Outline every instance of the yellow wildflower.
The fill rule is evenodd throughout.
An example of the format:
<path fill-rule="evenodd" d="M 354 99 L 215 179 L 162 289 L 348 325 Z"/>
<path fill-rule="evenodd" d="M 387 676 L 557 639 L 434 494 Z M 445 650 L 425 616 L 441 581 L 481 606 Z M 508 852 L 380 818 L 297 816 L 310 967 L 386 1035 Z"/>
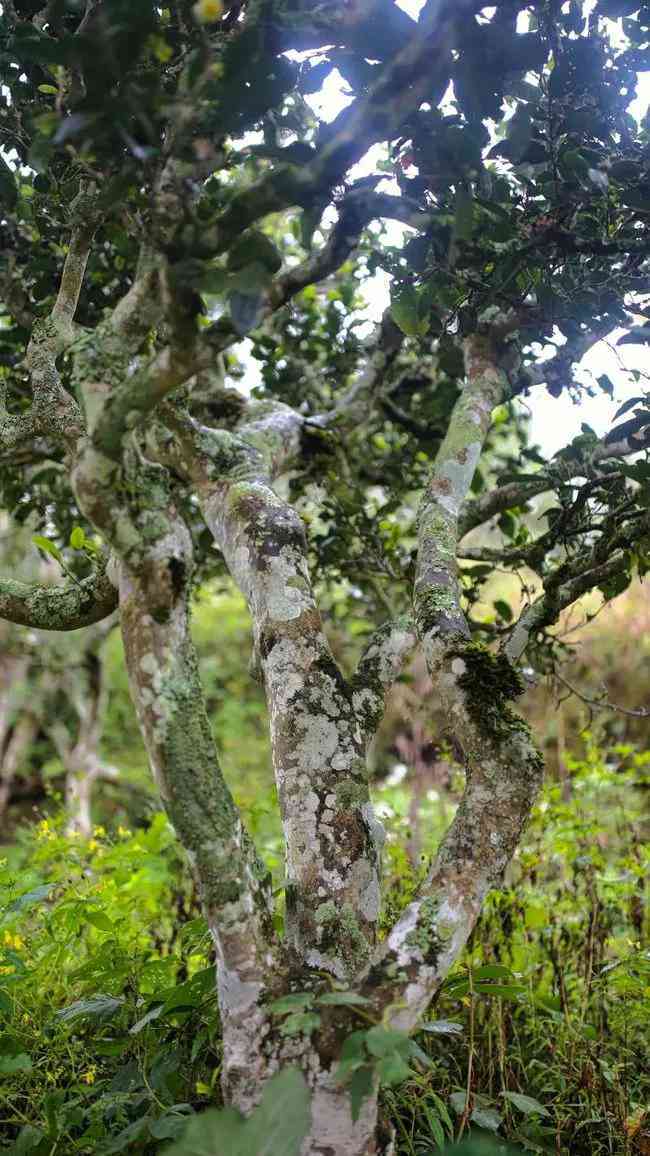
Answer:
<path fill-rule="evenodd" d="M 223 3 L 219 0 L 197 0 L 193 10 L 197 20 L 201 23 L 211 23 L 220 19 L 223 11 Z"/>
<path fill-rule="evenodd" d="M 94 1084 L 96 1076 L 96 1066 L 92 1065 L 82 1074 L 81 1078 L 86 1084 L 90 1085 Z"/>
<path fill-rule="evenodd" d="M 129 829 L 121 825 L 119 825 L 117 829 L 117 833 L 120 838 L 127 838 L 131 837 L 132 833 Z"/>
<path fill-rule="evenodd" d="M 15 950 L 20 950 L 25 944 L 20 935 L 5 931 L 3 937 L 3 944 L 6 946 Z"/>
<path fill-rule="evenodd" d="M 97 840 L 93 838 L 88 843 L 88 847 L 89 851 L 93 852 L 97 850 L 100 845 Z"/>
<path fill-rule="evenodd" d="M 106 831 L 104 826 L 100 825 L 95 825 L 93 833 L 96 838 L 100 838 L 106 836 Z"/>

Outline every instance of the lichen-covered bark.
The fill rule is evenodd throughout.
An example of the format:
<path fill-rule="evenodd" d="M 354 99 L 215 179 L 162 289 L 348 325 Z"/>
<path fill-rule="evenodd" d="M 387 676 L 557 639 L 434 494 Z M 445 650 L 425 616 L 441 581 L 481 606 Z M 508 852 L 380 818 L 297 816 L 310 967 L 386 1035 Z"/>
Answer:
<path fill-rule="evenodd" d="M 155 778 L 169 817 L 189 858 L 199 886 L 202 903 L 217 951 L 217 975 L 224 1034 L 224 1082 L 233 1097 L 240 1080 L 248 1084 L 256 1072 L 256 1033 L 263 1027 L 258 1005 L 272 961 L 271 904 L 268 873 L 257 858 L 219 768 L 218 759 L 205 708 L 194 649 L 189 630 L 188 589 L 190 558 L 189 534 L 178 523 L 159 543 L 158 565 L 167 569 L 169 593 L 167 612 L 152 607 L 145 580 L 123 568 L 120 586 L 121 625 L 132 693 Z"/>
<path fill-rule="evenodd" d="M 407 659 L 417 645 L 417 637 L 411 617 L 404 617 L 387 623 L 374 634 L 360 660 L 352 682 L 353 704 L 367 744 L 373 738 L 384 714 L 386 695 L 395 682 Z"/>
<path fill-rule="evenodd" d="M 286 842 L 286 939 L 301 962 L 348 979 L 366 963 L 375 940 L 379 906 L 379 856 L 381 831 L 372 813 L 366 772 L 364 736 L 350 691 L 333 658 L 311 588 L 306 559 L 306 542 L 301 518 L 271 488 L 270 479 L 290 457 L 300 432 L 298 416 L 286 407 L 254 407 L 236 439 L 220 431 L 210 431 L 184 418 L 169 419 L 180 445 L 180 465 L 192 479 L 205 518 L 236 582 L 247 598 L 253 621 L 255 643 L 268 698 L 273 759 Z"/>
<path fill-rule="evenodd" d="M 69 631 L 89 626 L 109 616 L 117 607 L 117 591 L 103 567 L 87 577 L 76 582 L 48 586 L 28 583 L 8 578 L 0 578 L 0 617 L 8 621 L 36 629 Z"/>
<path fill-rule="evenodd" d="M 453 413 L 420 510 L 418 562 L 414 590 L 414 609 L 419 634 L 434 687 L 465 760 L 466 778 L 465 795 L 423 886 L 376 953 L 364 987 L 379 1007 L 392 1006 L 391 1023 L 411 1031 L 467 940 L 488 891 L 499 883 L 516 847 L 540 783 L 543 764 L 524 722 L 510 710 L 509 701 L 522 692 L 523 684 L 506 656 L 496 656 L 472 641 L 462 606 L 456 559 L 460 514 L 489 428 L 492 409 L 503 399 L 506 383 L 487 336 L 478 335 L 465 341 L 466 385 Z"/>
<path fill-rule="evenodd" d="M 419 513 L 418 554 L 414 590 L 414 607 L 419 634 L 426 649 L 437 646 L 437 640 L 444 636 L 469 638 L 469 630 L 461 608 L 456 556 L 461 510 L 478 464 L 494 407 L 502 400 L 507 384 L 505 376 L 495 363 L 488 336 L 476 335 L 465 340 L 466 385 L 454 409 L 447 432 L 438 452 L 430 480 L 422 500 Z"/>
<path fill-rule="evenodd" d="M 467 941 L 488 891 L 499 884 L 518 843 L 541 782 L 543 764 L 525 723 L 510 709 L 509 701 L 523 690 L 523 685 L 507 659 L 495 656 L 481 646 L 463 640 L 437 651 L 436 664 L 428 666 L 444 712 L 463 754 L 467 781 L 464 797 L 417 898 L 409 905 L 377 954 L 364 988 L 380 1006 L 397 1005 L 390 1021 L 406 1030 L 412 1030 Z M 401 1007 L 395 991 L 402 993 Z"/>
<path fill-rule="evenodd" d="M 230 1098 L 237 1102 L 239 1084 L 247 1088 L 263 1080 L 267 1063 L 261 1052 L 264 1016 L 258 1005 L 274 962 L 269 874 L 259 860 L 222 775 L 207 715 L 189 623 L 189 598 L 192 574 L 191 535 L 175 507 L 167 471 L 128 447 L 118 461 L 104 454 L 92 439 L 111 393 L 105 385 L 112 367 L 102 364 L 100 349 L 95 359 L 98 372 L 83 391 L 89 434 L 79 452 L 72 476 L 79 507 L 108 541 L 120 564 L 120 620 L 132 695 L 154 775 L 169 817 L 191 862 L 217 953 L 217 976 L 224 1035 L 223 1082 Z"/>

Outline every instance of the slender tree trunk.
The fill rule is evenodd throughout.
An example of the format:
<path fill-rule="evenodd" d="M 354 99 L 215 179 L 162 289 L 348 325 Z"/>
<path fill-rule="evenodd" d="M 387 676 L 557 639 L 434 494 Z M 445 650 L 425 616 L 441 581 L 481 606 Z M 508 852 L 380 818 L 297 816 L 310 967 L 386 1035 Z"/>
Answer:
<path fill-rule="evenodd" d="M 38 725 L 36 718 L 31 714 L 23 712 L 16 722 L 8 740 L 0 766 L 0 821 L 4 817 L 9 803 L 13 781 L 36 736 Z"/>
<path fill-rule="evenodd" d="M 67 816 L 67 824 L 66 828 L 68 833 L 75 832 L 85 838 L 89 838 L 92 832 L 91 797 L 94 777 L 89 769 L 87 752 L 76 749 L 71 754 L 67 762 L 65 788 L 65 804 Z"/>

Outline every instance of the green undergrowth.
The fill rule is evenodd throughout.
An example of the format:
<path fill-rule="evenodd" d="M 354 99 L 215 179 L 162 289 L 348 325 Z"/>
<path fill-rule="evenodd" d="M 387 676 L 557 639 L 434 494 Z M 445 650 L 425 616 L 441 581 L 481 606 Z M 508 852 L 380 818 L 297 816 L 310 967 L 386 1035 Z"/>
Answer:
<path fill-rule="evenodd" d="M 645 819 L 650 754 L 620 747 L 606 754 L 590 747 L 582 760 L 572 760 L 564 784 L 548 784 L 503 889 L 492 895 L 460 965 L 449 976 L 410 1053 L 394 1044 L 405 1062 L 389 1064 L 392 1075 L 382 1093 L 383 1111 L 396 1130 L 398 1156 L 430 1156 L 454 1141 L 496 1141 L 528 1152 L 626 1156 L 643 1153 L 649 1124 L 643 1113 L 650 1094 L 646 1049 L 650 1031 L 650 961 L 645 880 L 649 857 Z M 163 1153 L 184 1132 L 189 1117 L 219 1103 L 220 1044 L 210 942 L 191 883 L 166 819 L 157 814 L 146 827 L 98 827 L 90 840 L 69 839 L 56 817 L 20 830 L 0 869 L 0 1150 L 44 1156 Z M 380 811 L 388 830 L 386 923 L 409 901 L 426 862 L 414 869 L 407 858 L 408 794 L 398 783 L 379 792 Z M 425 817 L 433 824 L 442 800 L 425 799 Z M 372 1048 L 363 1039 L 358 1067 L 374 1062 Z M 445 799 L 446 819 L 453 813 L 454 799 Z"/>

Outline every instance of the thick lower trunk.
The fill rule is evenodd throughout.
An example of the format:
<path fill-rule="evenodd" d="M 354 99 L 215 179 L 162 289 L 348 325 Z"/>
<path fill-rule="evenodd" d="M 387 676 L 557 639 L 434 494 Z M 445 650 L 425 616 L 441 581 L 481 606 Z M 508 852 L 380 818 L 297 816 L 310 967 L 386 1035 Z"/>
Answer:
<path fill-rule="evenodd" d="M 227 1020 L 223 1033 L 224 1063 L 231 1065 L 235 1054 L 249 1062 L 237 1083 L 223 1084 L 225 1100 L 247 1115 L 253 1110 L 261 1098 L 265 1082 L 280 1070 L 291 1066 L 298 1067 L 303 1073 L 311 1091 L 311 1127 L 301 1150 L 301 1156 L 390 1156 L 391 1145 L 378 1137 L 378 1106 L 376 1090 L 364 1100 L 357 1120 L 352 1119 L 350 1092 L 336 1079 L 337 1059 L 332 1059 L 330 1068 L 325 1065 L 311 1039 L 303 1037 L 286 1038 L 279 1034 L 277 1025 L 260 1008 L 258 1017 L 249 1016 L 246 1022 L 236 1021 L 234 1034 Z"/>
<path fill-rule="evenodd" d="M 347 1089 L 342 1089 L 328 1073 L 319 1077 L 313 1085 L 311 1102 L 312 1124 L 310 1133 L 304 1142 L 301 1156 L 389 1156 L 389 1148 L 382 1144 L 377 1134 L 377 1097 L 374 1093 L 363 1102 L 357 1121 L 352 1120 L 350 1095 Z"/>

